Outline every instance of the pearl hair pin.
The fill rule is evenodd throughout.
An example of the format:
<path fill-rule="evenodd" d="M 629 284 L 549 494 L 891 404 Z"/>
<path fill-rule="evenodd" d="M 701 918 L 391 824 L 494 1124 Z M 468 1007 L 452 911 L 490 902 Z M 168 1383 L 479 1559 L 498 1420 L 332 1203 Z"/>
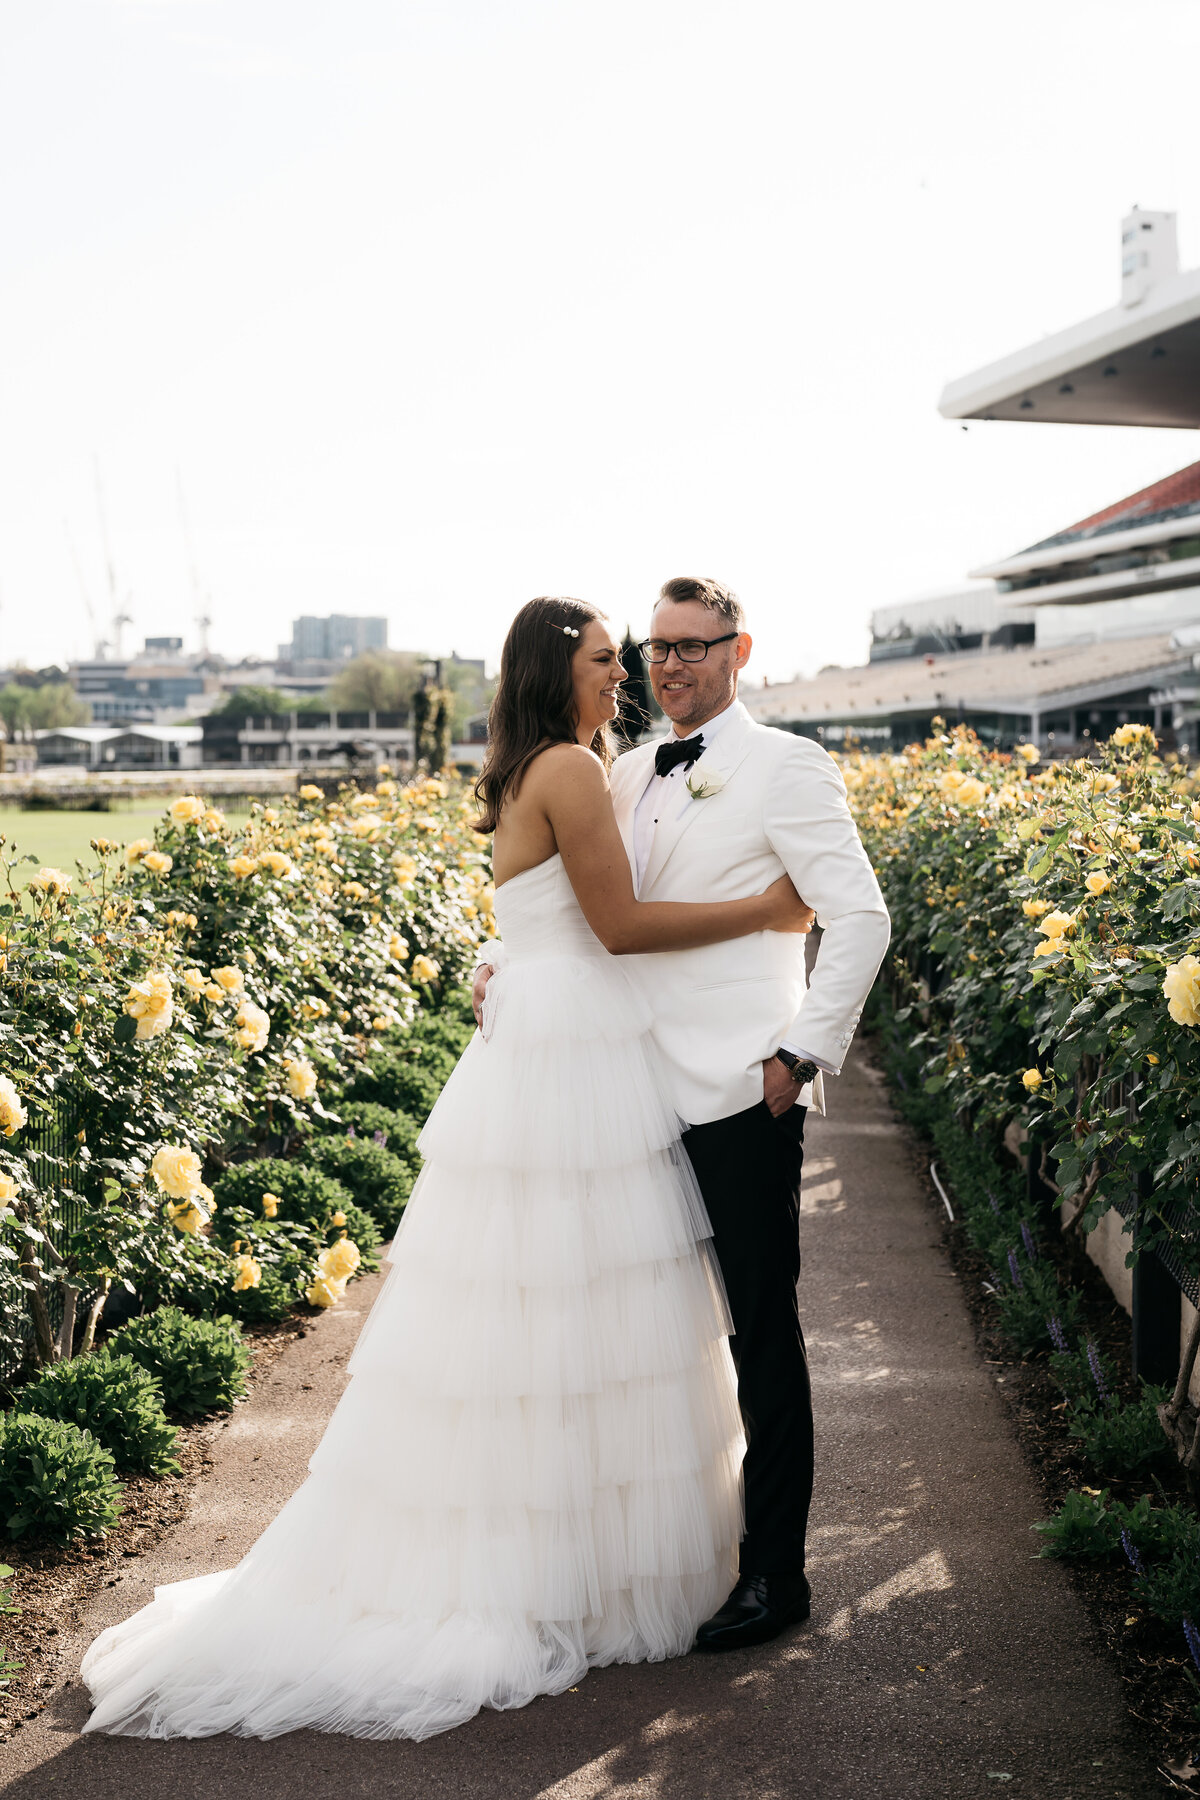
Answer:
<path fill-rule="evenodd" d="M 578 638 L 580 634 L 578 629 L 568 625 L 563 625 L 561 628 L 563 634 L 573 638 Z"/>

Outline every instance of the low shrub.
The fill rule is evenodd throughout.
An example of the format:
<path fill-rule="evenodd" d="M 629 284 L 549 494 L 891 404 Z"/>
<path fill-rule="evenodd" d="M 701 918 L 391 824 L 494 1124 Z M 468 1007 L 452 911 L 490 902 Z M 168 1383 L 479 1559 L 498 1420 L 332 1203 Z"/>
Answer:
<path fill-rule="evenodd" d="M 243 1208 L 248 1215 L 260 1221 L 266 1218 L 263 1207 L 263 1195 L 272 1195 L 281 1203 L 277 1217 L 323 1230 L 332 1214 L 352 1203 L 351 1193 L 330 1175 L 304 1162 L 275 1158 L 265 1158 L 233 1165 L 221 1175 L 214 1188 L 217 1202 L 216 1227 L 223 1235 L 226 1229 L 224 1218 L 230 1208 Z"/>
<path fill-rule="evenodd" d="M 1158 1618 L 1172 1624 L 1186 1618 L 1193 1621 L 1200 1616 L 1200 1519 L 1194 1514 L 1186 1514 L 1182 1508 L 1158 1509 L 1180 1514 L 1180 1519 L 1168 1525 L 1165 1544 L 1158 1559 L 1149 1561 L 1135 1576 L 1134 1593 Z"/>
<path fill-rule="evenodd" d="M 1068 1419 L 1071 1435 L 1080 1440 L 1087 1460 L 1102 1476 L 1115 1479 L 1130 1477 L 1147 1470 L 1167 1457 L 1170 1448 L 1158 1417 L 1158 1408 L 1167 1398 L 1166 1388 L 1148 1387 L 1136 1401 L 1127 1404 L 1113 1394 L 1097 1402 L 1084 1401 L 1069 1410 Z"/>
<path fill-rule="evenodd" d="M 103 1535 L 116 1521 L 120 1508 L 120 1485 L 115 1478 L 113 1456 L 88 1432 L 71 1423 L 16 1411 L 0 1418 L 0 1521 L 8 1537 L 16 1540 L 33 1532 L 60 1539 Z"/>
<path fill-rule="evenodd" d="M 5 1647 L 0 1644 L 0 1690 L 6 1687 L 13 1676 L 24 1666 L 23 1662 L 13 1659 Z M 7 1586 L 0 1585 L 0 1614 L 10 1614 L 20 1612 L 21 1608 L 12 1603 L 11 1593 Z M 6 1583 L 14 1572 L 11 1566 L 0 1562 L 0 1584 Z"/>
<path fill-rule="evenodd" d="M 1051 1519 L 1036 1523 L 1032 1528 L 1043 1539 L 1039 1555 L 1045 1557 L 1096 1559 L 1112 1556 L 1121 1546 L 1122 1519 L 1119 1511 L 1111 1505 L 1109 1492 L 1091 1493 L 1076 1490 L 1068 1494 L 1058 1511 Z"/>
<path fill-rule="evenodd" d="M 392 1111 L 406 1112 L 423 1124 L 431 1111 L 447 1078 L 423 1059 L 415 1059 L 409 1051 L 384 1051 L 374 1054 L 358 1069 L 346 1087 L 345 1095 L 347 1102 L 369 1102 Z"/>
<path fill-rule="evenodd" d="M 157 1476 L 178 1472 L 180 1466 L 171 1454 L 179 1431 L 167 1421 L 163 1408 L 161 1387 L 157 1379 L 129 1355 L 113 1356 L 107 1348 L 45 1368 L 21 1393 L 22 1411 L 64 1421 L 87 1430 L 113 1457 L 116 1469 Z"/>
<path fill-rule="evenodd" d="M 379 1144 L 411 1166 L 415 1176 L 423 1162 L 416 1143 L 422 1126 L 409 1114 L 370 1101 L 345 1101 L 338 1106 L 337 1113 L 345 1129 L 331 1135 L 363 1139 Z"/>
<path fill-rule="evenodd" d="M 110 1354 L 130 1356 L 160 1381 L 167 1410 L 191 1417 L 216 1409 L 227 1410 L 245 1393 L 250 1354 L 242 1339 L 240 1327 L 229 1316 L 211 1320 L 190 1317 L 176 1307 L 162 1307 L 122 1327 L 109 1342 Z"/>
<path fill-rule="evenodd" d="M 312 1146 L 312 1153 L 320 1168 L 337 1179 L 343 1187 L 356 1196 L 358 1207 L 345 1207 L 347 1230 L 362 1252 L 365 1246 L 350 1216 L 352 1210 L 359 1217 L 360 1206 L 372 1217 L 372 1248 L 378 1244 L 380 1231 L 386 1237 L 392 1236 L 401 1218 L 415 1179 L 412 1166 L 390 1150 L 368 1138 L 331 1136 L 320 1140 Z"/>
<path fill-rule="evenodd" d="M 1001 1330 L 1014 1350 L 1023 1355 L 1030 1355 L 1052 1343 L 1050 1319 L 1056 1317 L 1062 1329 L 1072 1330 L 1078 1325 L 1079 1299 L 1073 1290 L 1063 1288 L 1056 1272 L 1048 1262 L 1023 1259 L 1012 1247 L 1003 1265 L 993 1276 L 993 1293 L 999 1310 Z"/>

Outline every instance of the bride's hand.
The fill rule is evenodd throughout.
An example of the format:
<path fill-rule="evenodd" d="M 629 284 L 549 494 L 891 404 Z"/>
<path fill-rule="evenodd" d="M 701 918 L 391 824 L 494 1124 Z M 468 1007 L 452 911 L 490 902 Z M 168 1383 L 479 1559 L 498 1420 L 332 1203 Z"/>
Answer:
<path fill-rule="evenodd" d="M 764 928 L 776 932 L 809 933 L 815 921 L 815 911 L 802 900 L 788 875 L 782 875 L 761 895 L 768 912 Z"/>

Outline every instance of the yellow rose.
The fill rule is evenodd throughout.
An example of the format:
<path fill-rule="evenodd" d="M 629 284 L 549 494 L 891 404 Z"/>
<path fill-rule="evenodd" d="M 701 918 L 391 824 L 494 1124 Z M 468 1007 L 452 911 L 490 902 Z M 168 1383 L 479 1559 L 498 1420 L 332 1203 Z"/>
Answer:
<path fill-rule="evenodd" d="M 332 1215 L 331 1223 L 334 1228 L 344 1228 L 346 1224 L 346 1215 L 340 1209 Z"/>
<path fill-rule="evenodd" d="M 1026 918 L 1034 920 L 1040 917 L 1049 910 L 1049 902 L 1039 899 L 1030 899 L 1023 902 L 1022 909 Z"/>
<path fill-rule="evenodd" d="M 338 851 L 337 843 L 329 838 L 321 838 L 314 843 L 314 853 L 325 858 L 336 858 Z"/>
<path fill-rule="evenodd" d="M 169 810 L 171 819 L 176 825 L 183 826 L 196 823 L 203 818 L 206 809 L 203 801 L 194 794 L 178 797 L 171 805 Z"/>
<path fill-rule="evenodd" d="M 1015 754 L 1028 764 L 1032 764 L 1038 761 L 1040 757 L 1040 753 L 1036 745 L 1027 742 L 1016 746 Z"/>
<path fill-rule="evenodd" d="M 1064 947 L 1060 937 L 1042 939 L 1035 947 L 1033 953 L 1035 957 L 1060 953 Z"/>
<path fill-rule="evenodd" d="M 298 790 L 299 798 L 308 801 L 320 801 L 323 797 L 323 792 L 320 787 L 312 784 L 304 784 Z"/>
<path fill-rule="evenodd" d="M 345 1296 L 346 1280 L 337 1280 L 322 1274 L 317 1276 L 306 1292 L 306 1299 L 309 1305 L 322 1308 L 328 1308 L 338 1303 Z"/>
<path fill-rule="evenodd" d="M 172 857 L 156 850 L 151 850 L 145 854 L 142 860 L 145 868 L 155 875 L 164 875 L 170 872 L 174 862 Z"/>
<path fill-rule="evenodd" d="M 1144 743 L 1149 749 L 1157 746 L 1157 740 L 1151 727 L 1144 724 L 1127 723 L 1117 728 L 1109 741 L 1122 748 Z"/>
<path fill-rule="evenodd" d="M 167 1210 L 168 1219 L 179 1230 L 189 1235 L 196 1235 L 208 1221 L 207 1213 L 192 1198 L 180 1201 L 168 1203 Z"/>
<path fill-rule="evenodd" d="M 272 1193 L 266 1191 L 261 1198 L 262 1209 L 265 1217 L 270 1218 L 276 1218 L 281 1203 L 279 1197 Z"/>
<path fill-rule="evenodd" d="M 62 870 L 47 866 L 41 868 L 36 876 L 30 878 L 28 885 L 31 889 L 44 892 L 56 898 L 70 894 L 71 890 L 72 878 Z"/>
<path fill-rule="evenodd" d="M 1121 848 L 1129 854 L 1133 854 L 1140 850 L 1142 841 L 1140 835 L 1127 831 L 1121 831 L 1118 835 L 1118 842 Z"/>
<path fill-rule="evenodd" d="M 266 867 L 274 875 L 281 878 L 288 877 L 293 873 L 294 865 L 290 858 L 281 852 L 271 851 L 263 854 L 259 860 L 261 865 Z"/>
<path fill-rule="evenodd" d="M 151 1039 L 165 1032 L 171 1026 L 173 1015 L 173 1002 L 170 973 L 159 969 L 131 986 L 124 1008 L 125 1012 L 137 1021 L 136 1037 L 140 1040 Z"/>
<path fill-rule="evenodd" d="M 956 767 L 951 767 L 943 773 L 939 782 L 939 786 L 942 792 L 950 797 L 954 796 L 958 788 L 966 778 L 965 773 Z"/>
<path fill-rule="evenodd" d="M 435 980 L 439 972 L 439 964 L 434 960 L 424 955 L 419 955 L 412 961 L 411 972 L 414 980 L 424 983 L 429 983 Z"/>
<path fill-rule="evenodd" d="M 1090 895 L 1097 897 L 1106 892 L 1111 886 L 1111 878 L 1102 871 L 1094 871 L 1085 876 L 1085 887 Z"/>
<path fill-rule="evenodd" d="M 233 993 L 239 991 L 244 985 L 244 978 L 242 972 L 234 966 L 226 966 L 213 970 L 213 978 L 226 992 Z"/>
<path fill-rule="evenodd" d="M 402 890 L 413 885 L 418 871 L 418 864 L 414 858 L 401 852 L 394 857 L 393 862 L 396 883 Z"/>
<path fill-rule="evenodd" d="M 234 1259 L 235 1278 L 233 1283 L 234 1291 L 239 1292 L 259 1285 L 262 1273 L 261 1267 L 254 1257 L 243 1252 Z"/>
<path fill-rule="evenodd" d="M 1038 928 L 1047 938 L 1057 939 L 1074 931 L 1076 922 L 1072 914 L 1054 910 L 1040 919 Z"/>
<path fill-rule="evenodd" d="M 318 996 L 307 996 L 302 1000 L 300 1010 L 307 1019 L 316 1019 L 328 1017 L 330 1009 L 326 1001 Z"/>
<path fill-rule="evenodd" d="M 975 807 L 979 806 L 987 796 L 988 791 L 984 783 L 974 776 L 967 776 L 961 780 L 953 796 L 956 803 L 960 805 Z"/>
<path fill-rule="evenodd" d="M 1111 772 L 1101 771 L 1091 774 L 1089 784 L 1091 792 L 1096 794 L 1110 792 L 1119 787 L 1119 777 Z"/>
<path fill-rule="evenodd" d="M 184 983 L 194 997 L 200 997 L 206 991 L 206 978 L 199 968 L 193 967 L 185 970 L 182 977 Z"/>
<path fill-rule="evenodd" d="M 0 1132 L 10 1138 L 27 1123 L 27 1112 L 13 1083 L 7 1076 L 0 1075 Z"/>
<path fill-rule="evenodd" d="M 125 859 L 127 867 L 133 867 L 148 853 L 154 849 L 151 839 L 141 838 L 131 842 L 126 848 Z"/>
<path fill-rule="evenodd" d="M 257 859 L 245 853 L 241 853 L 230 861 L 229 866 L 231 872 L 237 879 L 245 879 L 254 873 L 257 867 Z"/>
<path fill-rule="evenodd" d="M 1029 1068 L 1022 1074 L 1022 1083 L 1027 1091 L 1034 1092 L 1042 1085 L 1043 1077 L 1040 1071 L 1036 1068 Z"/>
<path fill-rule="evenodd" d="M 0 1202 L 12 1202 L 16 1197 L 16 1185 L 14 1179 L 6 1173 L 0 1171 Z M 336 1214 L 334 1223 L 339 1222 Z M 345 1223 L 343 1215 L 340 1222 Z"/>
<path fill-rule="evenodd" d="M 185 1147 L 164 1145 L 156 1153 L 150 1165 L 150 1172 L 160 1190 L 177 1199 L 192 1199 L 201 1187 L 201 1164 L 198 1155 Z"/>
<path fill-rule="evenodd" d="M 355 818 L 351 824 L 351 831 L 354 836 L 360 838 L 367 838 L 383 828 L 384 820 L 376 813 L 365 813 Z"/>
<path fill-rule="evenodd" d="M 449 790 L 445 782 L 435 777 L 427 777 L 422 785 L 425 793 L 430 796 L 442 799 L 446 798 Z"/>
<path fill-rule="evenodd" d="M 207 982 L 204 988 L 205 997 L 214 1003 L 223 1002 L 227 997 L 224 990 L 214 982 Z"/>
<path fill-rule="evenodd" d="M 346 1280 L 356 1272 L 361 1262 L 359 1249 L 349 1238 L 342 1236 L 321 1252 L 318 1258 L 318 1268 L 323 1276 L 337 1280 Z"/>
<path fill-rule="evenodd" d="M 397 790 L 397 785 L 394 781 L 385 779 L 378 782 L 376 788 L 377 794 L 386 798 L 396 795 Z"/>
<path fill-rule="evenodd" d="M 1188 954 L 1166 969 L 1161 991 L 1167 1000 L 1170 1017 L 1178 1024 L 1193 1027 L 1200 1025 L 1200 960 L 1193 954 Z"/>
<path fill-rule="evenodd" d="M 294 1097 L 300 1099 L 308 1099 L 315 1093 L 318 1083 L 317 1072 L 309 1060 L 302 1058 L 285 1059 L 284 1066 L 288 1091 Z"/>
<path fill-rule="evenodd" d="M 409 954 L 409 944 L 407 939 L 398 933 L 393 933 L 390 938 L 389 945 L 389 955 L 392 960 L 402 961 L 407 959 Z"/>
<path fill-rule="evenodd" d="M 494 888 L 491 884 L 480 888 L 477 897 L 477 904 L 479 912 L 487 916 L 492 915 L 494 910 Z"/>
<path fill-rule="evenodd" d="M 367 899 L 367 889 L 361 884 L 356 881 L 349 881 L 344 884 L 342 891 L 345 896 L 351 899 L 360 901 Z"/>
<path fill-rule="evenodd" d="M 222 830 L 226 824 L 226 816 L 217 808 L 207 808 L 204 814 L 203 823 L 211 831 L 216 832 Z"/>
<path fill-rule="evenodd" d="M 247 997 L 243 999 L 236 1016 L 236 1040 L 241 1048 L 249 1052 L 260 1052 L 267 1044 L 270 1028 L 270 1016 Z"/>

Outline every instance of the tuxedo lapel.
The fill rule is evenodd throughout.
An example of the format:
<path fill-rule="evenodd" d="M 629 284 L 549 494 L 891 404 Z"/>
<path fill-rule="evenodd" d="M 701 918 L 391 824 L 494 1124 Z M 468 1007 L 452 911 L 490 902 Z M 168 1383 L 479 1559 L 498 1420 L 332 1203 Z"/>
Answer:
<path fill-rule="evenodd" d="M 620 784 L 614 783 L 614 810 L 634 880 L 635 894 L 638 890 L 636 849 L 634 833 L 636 809 L 654 773 L 654 745 L 648 745 L 626 753 L 616 766 L 621 772 Z"/>
<path fill-rule="evenodd" d="M 706 807 L 720 804 L 720 796 L 715 794 L 703 799 L 688 799 L 677 819 L 663 820 L 656 829 L 653 845 L 639 895 L 649 895 L 654 883 L 686 833 Z M 736 715 L 725 725 L 712 749 L 703 751 L 702 761 L 705 768 L 723 777 L 723 788 L 749 752 L 753 742 L 754 725 L 741 702 L 735 703 Z"/>

